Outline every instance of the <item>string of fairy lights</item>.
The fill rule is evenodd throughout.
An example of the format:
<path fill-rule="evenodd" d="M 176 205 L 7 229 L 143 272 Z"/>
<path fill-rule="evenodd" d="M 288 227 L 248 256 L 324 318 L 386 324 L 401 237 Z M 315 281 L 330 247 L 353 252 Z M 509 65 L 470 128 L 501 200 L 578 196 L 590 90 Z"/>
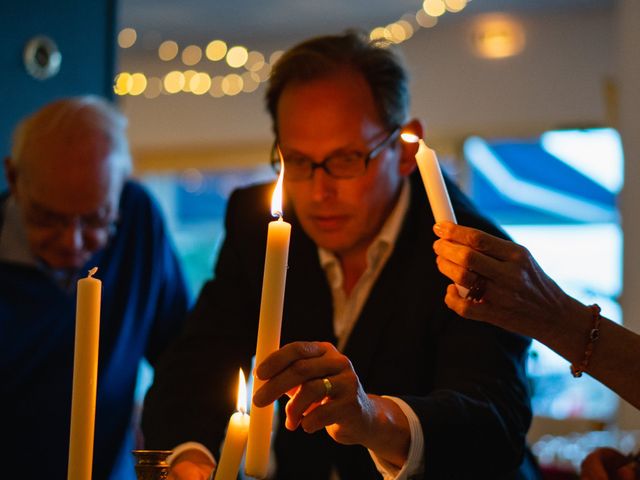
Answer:
<path fill-rule="evenodd" d="M 198 45 L 187 45 L 182 48 L 173 40 L 162 41 L 157 48 L 157 54 L 160 61 L 173 66 L 179 60 L 185 68 L 171 70 L 160 76 L 146 74 L 142 72 L 120 72 L 115 76 L 113 88 L 116 95 L 143 96 L 148 99 L 158 98 L 162 95 L 189 94 L 217 98 L 255 92 L 262 83 L 268 80 L 272 66 L 284 52 L 278 50 L 267 55 L 257 50 L 249 50 L 243 45 L 230 45 L 222 39 L 214 39 L 203 48 Z M 387 25 L 374 28 L 370 31 L 370 39 L 385 39 L 390 43 L 399 44 L 409 40 L 420 28 L 432 28 L 437 24 L 440 17 L 447 13 L 456 13 L 462 11 L 471 0 L 424 0 L 421 8 L 415 13 L 409 12 L 396 21 Z M 131 48 L 138 43 L 138 33 L 133 27 L 122 28 L 118 35 L 118 43 L 121 49 Z M 222 65 L 231 73 L 216 75 L 212 75 L 206 70 L 214 65 Z"/>

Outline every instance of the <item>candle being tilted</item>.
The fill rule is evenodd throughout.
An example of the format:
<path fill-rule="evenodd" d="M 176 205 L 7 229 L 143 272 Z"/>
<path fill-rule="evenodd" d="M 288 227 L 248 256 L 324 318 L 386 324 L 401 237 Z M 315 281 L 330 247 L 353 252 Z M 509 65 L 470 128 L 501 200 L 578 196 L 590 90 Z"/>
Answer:
<path fill-rule="evenodd" d="M 278 220 L 269 222 L 263 280 L 255 365 L 260 365 L 268 356 L 279 348 L 285 285 L 291 225 L 282 219 L 282 189 L 284 170 L 284 166 L 281 155 L 281 171 L 272 198 L 271 211 L 273 216 L 279 216 Z M 252 404 L 245 468 L 246 475 L 257 478 L 265 478 L 268 471 L 274 403 L 264 407 L 257 407 Z M 253 385 L 253 394 L 265 383 L 254 376 Z"/>
<path fill-rule="evenodd" d="M 249 415 L 246 413 L 247 407 L 247 395 L 245 378 L 242 369 L 240 369 L 236 411 L 231 417 L 229 421 L 220 459 L 215 472 L 215 480 L 236 480 L 239 468 L 246 444 L 250 421 Z"/>
<path fill-rule="evenodd" d="M 92 480 L 92 469 L 97 381 L 98 353 L 101 295 L 101 281 L 93 277 L 98 268 L 93 267 L 86 278 L 80 279 L 77 283 L 77 297 L 72 400 L 69 454 L 68 463 L 68 480 Z"/>
<path fill-rule="evenodd" d="M 435 152 L 426 145 L 424 141 L 415 135 L 410 133 L 401 133 L 402 140 L 409 143 L 418 143 L 419 147 L 415 157 L 427 194 L 434 218 L 436 222 L 448 221 L 453 223 L 457 223 L 445 183 Z M 466 298 L 469 289 L 456 284 L 460 297 Z"/>

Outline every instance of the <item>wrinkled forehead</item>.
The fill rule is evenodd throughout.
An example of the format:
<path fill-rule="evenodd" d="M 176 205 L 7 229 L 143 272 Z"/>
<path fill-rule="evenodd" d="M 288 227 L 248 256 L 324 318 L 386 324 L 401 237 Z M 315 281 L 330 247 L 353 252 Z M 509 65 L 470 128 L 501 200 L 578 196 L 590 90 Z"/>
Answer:
<path fill-rule="evenodd" d="M 48 148 L 34 148 L 25 156 L 18 179 L 21 188 L 30 199 L 59 213 L 80 214 L 93 212 L 108 205 L 116 209 L 124 179 L 124 174 L 119 158 L 120 152 L 112 149 L 107 139 L 96 137 L 80 141 L 76 138 L 68 137 L 65 142 L 54 139 L 41 145 Z"/>
<path fill-rule="evenodd" d="M 278 105 L 277 127 L 280 141 L 285 146 L 307 150 L 322 145 L 330 149 L 349 145 L 355 141 L 365 141 L 385 126 L 378 114 L 371 90 L 362 75 L 348 70 L 339 75 L 327 75 L 313 80 L 288 85 L 281 94 Z"/>

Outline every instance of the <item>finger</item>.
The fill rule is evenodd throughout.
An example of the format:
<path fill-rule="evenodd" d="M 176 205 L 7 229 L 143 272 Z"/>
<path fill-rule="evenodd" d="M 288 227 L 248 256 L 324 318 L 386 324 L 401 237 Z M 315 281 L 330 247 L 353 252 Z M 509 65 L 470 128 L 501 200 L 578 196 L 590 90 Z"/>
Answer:
<path fill-rule="evenodd" d="M 496 303 L 492 303 L 492 299 L 498 298 L 502 299 L 509 293 L 494 284 L 489 284 L 486 292 L 481 301 L 477 302 L 461 298 L 455 285 L 452 284 L 447 287 L 445 298 L 445 304 L 460 316 L 469 319 L 489 323 L 508 330 L 513 331 L 511 318 L 512 316 L 509 311 L 509 306 L 498 307 Z"/>
<path fill-rule="evenodd" d="M 453 262 L 442 256 L 437 256 L 436 259 L 437 268 L 442 273 L 457 284 L 469 288 L 478 280 L 479 276 L 478 274 Z"/>
<path fill-rule="evenodd" d="M 318 357 L 323 355 L 327 350 L 327 344 L 322 342 L 305 342 L 300 341 L 287 344 L 267 357 L 256 369 L 256 375 L 259 379 L 266 380 L 272 377 L 285 369 L 295 362 L 301 359 Z"/>
<path fill-rule="evenodd" d="M 472 302 L 460 296 L 457 288 L 453 283 L 447 287 L 445 299 L 445 304 L 452 310 L 462 317 L 475 320 L 484 320 L 483 312 L 485 308 L 481 302 Z"/>
<path fill-rule="evenodd" d="M 616 472 L 617 480 L 634 480 L 637 478 L 636 473 L 636 462 L 632 462 L 620 468 Z"/>
<path fill-rule="evenodd" d="M 283 371 L 272 377 L 254 394 L 253 401 L 258 407 L 267 405 L 292 389 L 309 381 L 315 379 L 319 379 L 336 375 L 342 371 L 351 367 L 349 360 L 341 354 L 335 355 L 327 355 L 318 358 L 302 359 L 296 361 Z"/>
<path fill-rule="evenodd" d="M 293 397 L 290 399 L 285 408 L 287 418 L 284 425 L 290 430 L 295 430 L 305 416 L 318 407 L 326 396 L 327 391 L 322 379 L 314 379 L 302 385 Z"/>
<path fill-rule="evenodd" d="M 510 264 L 474 250 L 469 247 L 446 240 L 441 239 L 434 242 L 433 248 L 438 257 L 441 257 L 457 265 L 466 270 L 470 270 L 476 272 L 485 277 L 498 280 L 512 277 L 510 269 L 514 267 Z"/>
<path fill-rule="evenodd" d="M 590 453 L 583 461 L 581 467 L 581 479 L 598 480 L 607 480 L 609 477 L 608 470 L 614 470 L 628 461 L 626 457 L 614 449 L 608 448 L 599 448 Z"/>
<path fill-rule="evenodd" d="M 439 222 L 434 225 L 434 231 L 440 238 L 461 244 L 500 260 L 507 260 L 511 259 L 515 251 L 521 248 L 518 244 L 497 237 L 477 229 L 467 227 L 449 222 Z"/>
<path fill-rule="evenodd" d="M 306 433 L 314 433 L 338 422 L 341 417 L 344 408 L 341 402 L 335 401 L 329 401 L 319 406 L 303 417 L 300 423 L 301 426 Z"/>
<path fill-rule="evenodd" d="M 510 266 L 509 263 L 496 259 L 490 256 L 472 249 L 470 247 L 447 240 L 440 239 L 433 243 L 433 249 L 436 254 L 466 269 L 478 272 L 484 276 L 493 277 L 500 277 L 505 275 Z"/>

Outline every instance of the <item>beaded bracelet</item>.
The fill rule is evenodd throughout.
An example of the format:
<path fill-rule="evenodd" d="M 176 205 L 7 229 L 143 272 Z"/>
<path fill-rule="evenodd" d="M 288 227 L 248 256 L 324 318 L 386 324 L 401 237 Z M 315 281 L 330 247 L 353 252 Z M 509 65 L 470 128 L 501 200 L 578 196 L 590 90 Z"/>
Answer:
<path fill-rule="evenodd" d="M 582 374 L 588 366 L 591 357 L 593 353 L 594 345 L 600 336 L 600 332 L 599 328 L 601 320 L 601 314 L 600 316 L 601 309 L 598 304 L 594 304 L 590 306 L 592 312 L 593 326 L 588 335 L 586 348 L 584 353 L 584 357 L 579 367 L 575 367 L 573 364 L 569 367 L 574 378 L 582 377 Z"/>

